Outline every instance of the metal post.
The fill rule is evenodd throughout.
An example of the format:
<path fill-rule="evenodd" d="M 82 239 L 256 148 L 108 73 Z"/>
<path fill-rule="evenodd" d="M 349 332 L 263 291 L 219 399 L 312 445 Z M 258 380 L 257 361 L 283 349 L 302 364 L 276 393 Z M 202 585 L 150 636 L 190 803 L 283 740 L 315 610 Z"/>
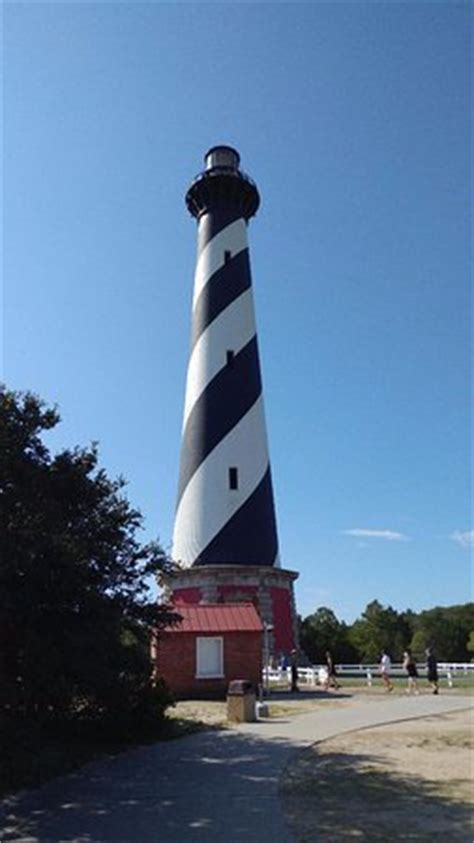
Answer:
<path fill-rule="evenodd" d="M 264 677 L 265 693 L 268 694 L 269 692 L 269 632 L 273 630 L 273 625 L 269 624 L 265 621 L 263 622 L 264 636 Z"/>

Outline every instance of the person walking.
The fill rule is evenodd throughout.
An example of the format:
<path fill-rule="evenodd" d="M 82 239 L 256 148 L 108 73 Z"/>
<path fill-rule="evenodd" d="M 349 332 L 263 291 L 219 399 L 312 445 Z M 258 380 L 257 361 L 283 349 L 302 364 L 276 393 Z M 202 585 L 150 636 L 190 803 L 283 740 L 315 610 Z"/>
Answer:
<path fill-rule="evenodd" d="M 299 692 L 298 681 L 298 655 L 296 649 L 291 651 L 290 665 L 291 681 L 291 692 Z"/>
<path fill-rule="evenodd" d="M 334 663 L 331 652 L 328 650 L 325 654 L 326 658 L 327 672 L 327 678 L 325 684 L 325 689 L 328 690 L 330 686 L 337 690 L 340 686 L 337 681 L 336 676 L 336 671 Z"/>
<path fill-rule="evenodd" d="M 406 671 L 408 679 L 407 693 L 412 694 L 413 692 L 417 695 L 419 694 L 418 687 L 418 673 L 415 659 L 412 655 L 411 650 L 407 649 L 404 654 L 403 667 Z"/>
<path fill-rule="evenodd" d="M 437 661 L 434 653 L 432 648 L 428 647 L 426 650 L 427 678 L 432 687 L 432 693 L 437 695 L 439 692 L 438 678 Z"/>
<path fill-rule="evenodd" d="M 380 671 L 385 688 L 388 693 L 392 692 L 394 687 L 390 677 L 391 669 L 391 659 L 386 649 L 383 649 L 380 664 Z"/>

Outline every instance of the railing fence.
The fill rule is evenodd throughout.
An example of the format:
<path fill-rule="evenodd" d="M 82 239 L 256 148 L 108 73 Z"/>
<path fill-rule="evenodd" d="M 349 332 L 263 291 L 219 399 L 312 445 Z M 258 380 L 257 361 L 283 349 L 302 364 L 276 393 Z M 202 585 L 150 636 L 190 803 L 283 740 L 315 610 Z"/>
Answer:
<path fill-rule="evenodd" d="M 376 679 L 380 679 L 380 666 L 376 664 L 363 665 L 349 664 L 336 665 L 338 679 L 365 678 L 367 684 L 370 688 Z M 453 687 L 456 680 L 462 677 L 474 676 L 474 663 L 453 663 L 439 662 L 438 667 L 439 680 L 446 680 L 448 687 Z M 307 667 L 298 667 L 298 680 L 301 684 L 315 687 L 327 683 L 327 669 L 325 665 L 314 665 Z M 269 667 L 263 670 L 263 675 L 266 685 L 291 684 L 291 668 L 278 667 L 278 668 Z M 391 677 L 406 677 L 406 672 L 401 663 L 393 663 L 391 670 Z M 422 663 L 417 665 L 419 678 L 426 678 L 427 672 L 426 664 Z"/>

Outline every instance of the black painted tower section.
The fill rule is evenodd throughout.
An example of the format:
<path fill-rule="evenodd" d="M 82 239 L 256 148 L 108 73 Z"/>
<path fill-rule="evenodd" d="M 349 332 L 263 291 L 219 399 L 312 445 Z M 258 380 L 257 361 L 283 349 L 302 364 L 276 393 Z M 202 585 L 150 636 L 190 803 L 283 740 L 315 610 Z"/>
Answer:
<path fill-rule="evenodd" d="M 278 565 L 278 545 L 271 475 L 267 445 L 259 357 L 253 303 L 247 232 L 247 223 L 259 207 L 259 194 L 253 181 L 239 169 L 239 154 L 230 147 L 214 147 L 205 155 L 206 168 L 193 182 L 186 195 L 186 205 L 198 224 L 198 249 L 192 317 L 191 343 L 182 438 L 180 474 L 172 557 L 186 566 L 217 565 Z"/>

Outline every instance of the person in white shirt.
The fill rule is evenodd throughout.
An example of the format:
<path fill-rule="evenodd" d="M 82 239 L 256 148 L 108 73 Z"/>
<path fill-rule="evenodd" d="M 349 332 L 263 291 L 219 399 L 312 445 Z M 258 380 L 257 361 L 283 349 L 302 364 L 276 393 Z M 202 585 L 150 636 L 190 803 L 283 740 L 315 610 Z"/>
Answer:
<path fill-rule="evenodd" d="M 391 660 L 389 654 L 385 648 L 382 652 L 380 667 L 381 676 L 387 692 L 392 692 L 394 687 L 390 678 L 391 664 Z"/>

